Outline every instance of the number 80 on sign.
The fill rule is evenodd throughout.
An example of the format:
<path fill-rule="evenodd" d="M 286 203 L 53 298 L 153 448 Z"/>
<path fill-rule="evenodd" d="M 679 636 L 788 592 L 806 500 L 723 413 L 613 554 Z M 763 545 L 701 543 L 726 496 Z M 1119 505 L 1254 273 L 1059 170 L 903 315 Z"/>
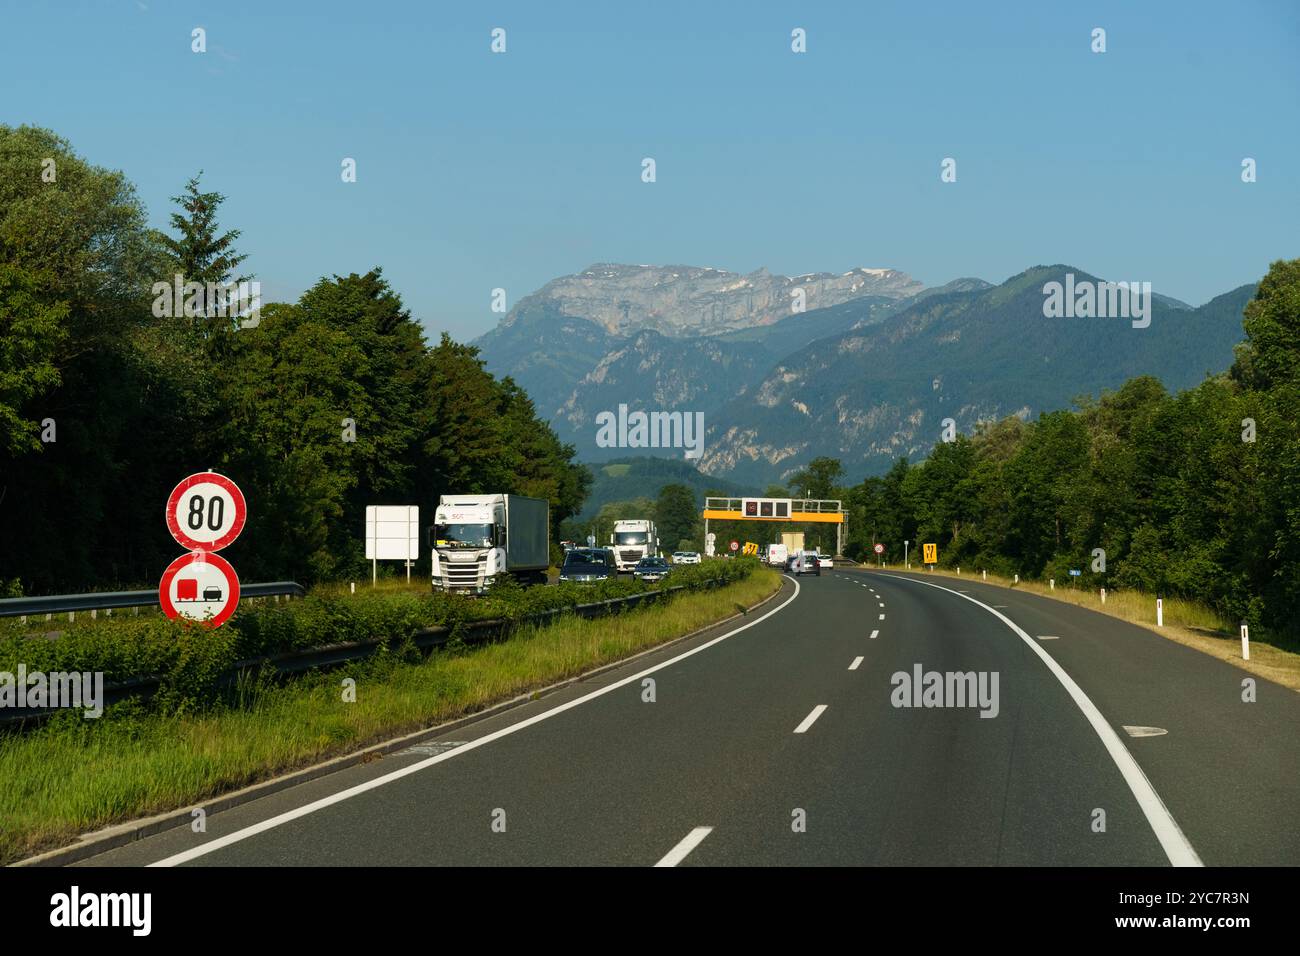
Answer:
<path fill-rule="evenodd" d="M 203 472 L 191 475 L 180 482 L 170 494 L 166 508 L 166 519 L 169 530 L 177 542 L 190 551 L 214 552 L 225 548 L 235 540 L 243 529 L 247 515 L 245 499 L 237 485 L 228 477 L 212 472 Z"/>

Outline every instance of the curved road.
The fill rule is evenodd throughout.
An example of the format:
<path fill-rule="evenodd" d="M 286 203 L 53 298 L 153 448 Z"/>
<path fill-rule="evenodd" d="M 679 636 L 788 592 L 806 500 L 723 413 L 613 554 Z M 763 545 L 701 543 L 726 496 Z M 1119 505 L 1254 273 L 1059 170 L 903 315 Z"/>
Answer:
<path fill-rule="evenodd" d="M 180 827 L 86 860 L 83 865 L 929 865 L 1250 865 L 1299 863 L 1300 695 L 1256 677 L 1258 701 L 1242 702 L 1244 672 L 1129 624 L 1050 599 L 948 578 L 838 569 L 784 582 L 781 595 L 744 619 L 646 655 L 534 701 L 451 731 L 444 740 L 311 781 L 210 816 L 205 835 Z M 980 706 L 895 707 L 895 674 L 912 674 L 925 671 L 983 674 L 987 691 L 997 674 L 996 716 L 981 717 Z M 1131 737 L 1125 726 L 1158 727 L 1166 734 Z"/>

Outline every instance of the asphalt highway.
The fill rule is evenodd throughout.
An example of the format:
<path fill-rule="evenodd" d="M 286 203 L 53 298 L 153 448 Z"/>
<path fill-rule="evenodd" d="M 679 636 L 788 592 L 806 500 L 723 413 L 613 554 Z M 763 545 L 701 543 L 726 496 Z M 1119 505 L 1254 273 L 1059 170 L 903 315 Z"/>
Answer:
<path fill-rule="evenodd" d="M 179 827 L 88 859 L 81 865 L 634 865 L 1251 865 L 1300 863 L 1300 694 L 1256 677 L 1256 702 L 1242 702 L 1244 672 L 1119 620 L 1035 595 L 929 575 L 839 569 L 784 581 L 781 595 L 746 617 L 453 731 L 447 738 L 314 780 L 208 817 L 206 834 Z M 922 690 L 931 671 L 940 683 L 928 707 Z M 919 675 L 922 687 L 899 687 Z"/>

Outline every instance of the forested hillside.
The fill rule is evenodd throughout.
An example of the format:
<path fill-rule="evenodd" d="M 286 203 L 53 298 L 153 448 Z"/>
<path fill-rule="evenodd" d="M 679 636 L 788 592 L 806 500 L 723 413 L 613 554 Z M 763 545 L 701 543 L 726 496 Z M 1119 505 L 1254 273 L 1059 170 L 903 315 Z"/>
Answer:
<path fill-rule="evenodd" d="M 901 560 L 903 541 L 938 543 L 941 564 L 1066 580 L 1069 569 L 1081 569 L 1084 586 L 1127 587 L 1200 599 L 1228 615 L 1284 633 L 1297 635 L 1296 613 L 1300 605 L 1300 262 L 1276 261 L 1244 309 L 1245 336 L 1230 370 L 1174 395 L 1152 377 L 1139 377 L 1072 410 L 1045 413 L 1029 424 L 1013 416 L 936 446 L 927 460 L 914 466 L 901 458 L 885 476 L 870 478 L 850 491 L 850 549 L 863 556 L 875 540 L 886 544 L 890 560 Z"/>

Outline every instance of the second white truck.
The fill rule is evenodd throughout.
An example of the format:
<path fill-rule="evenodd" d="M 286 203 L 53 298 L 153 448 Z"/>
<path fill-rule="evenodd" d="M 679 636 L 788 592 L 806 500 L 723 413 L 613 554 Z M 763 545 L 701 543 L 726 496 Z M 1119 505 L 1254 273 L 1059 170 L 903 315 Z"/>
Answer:
<path fill-rule="evenodd" d="M 617 565 L 620 572 L 630 572 L 643 557 L 658 556 L 659 543 L 655 523 L 650 519 L 625 519 L 616 521 L 610 541 L 614 551 Z"/>

